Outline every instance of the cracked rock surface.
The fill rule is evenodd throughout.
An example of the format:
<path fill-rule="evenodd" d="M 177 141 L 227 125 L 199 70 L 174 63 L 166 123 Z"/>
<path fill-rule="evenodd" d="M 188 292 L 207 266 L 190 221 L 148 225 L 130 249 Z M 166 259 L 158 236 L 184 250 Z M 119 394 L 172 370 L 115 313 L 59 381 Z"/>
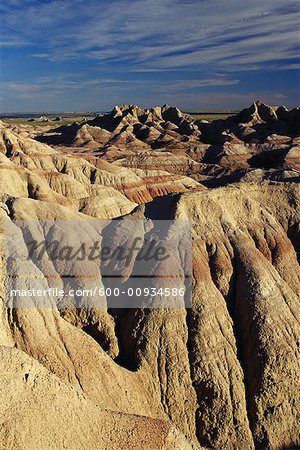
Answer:
<path fill-rule="evenodd" d="M 256 101 L 251 107 L 224 121 L 202 122 L 168 105 L 145 110 L 132 105 L 116 106 L 112 112 L 84 122 L 49 130 L 37 139 L 28 124 L 20 128 L 0 123 L 1 308 L 0 313 L 0 449 L 119 449 L 180 450 L 191 449 L 242 450 L 259 449 L 280 450 L 299 447 L 300 399 L 300 267 L 299 109 L 273 108 Z M 24 269 L 26 250 L 18 220 L 83 222 L 121 218 L 114 224 L 113 241 L 129 246 L 137 235 L 145 239 L 149 230 L 131 225 L 134 220 L 169 219 L 173 224 L 188 220 L 192 228 L 192 307 L 117 309 L 86 306 L 84 297 L 79 308 L 40 307 L 31 298 L 31 307 L 6 308 L 4 300 L 7 284 L 5 238 L 16 244 L 20 258 L 9 263 L 18 273 Z M 27 261 L 26 266 L 34 278 L 22 281 L 24 289 L 30 289 L 45 267 L 58 277 L 41 281 L 43 288 L 64 286 L 58 262 L 49 266 L 43 261 Z M 182 264 L 182 247 L 173 237 L 172 228 L 168 237 L 173 257 L 159 270 L 175 272 Z M 125 283 L 137 261 L 134 255 L 129 267 L 120 267 Z M 43 238 L 51 231 L 38 226 L 36 231 Z M 96 268 L 103 287 L 106 283 L 101 266 Z M 92 224 L 87 231 L 88 239 L 94 240 Z M 103 229 L 100 239 L 108 239 Z"/>

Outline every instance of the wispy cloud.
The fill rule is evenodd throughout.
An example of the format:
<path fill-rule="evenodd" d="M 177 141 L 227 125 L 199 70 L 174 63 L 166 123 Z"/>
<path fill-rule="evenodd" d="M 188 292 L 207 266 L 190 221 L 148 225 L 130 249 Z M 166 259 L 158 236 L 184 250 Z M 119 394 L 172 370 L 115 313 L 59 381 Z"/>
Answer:
<path fill-rule="evenodd" d="M 258 80 L 266 73 L 280 73 L 284 70 L 294 74 L 299 68 L 299 37 L 300 10 L 298 0 L 252 0 L 242 3 L 238 0 L 39 0 L 1 0 L 0 5 L 2 24 L 0 34 L 3 51 L 16 51 L 20 46 L 20 53 L 16 59 L 12 56 L 3 57 L 2 64 L 9 76 L 2 81 L 9 83 L 13 77 L 15 84 L 6 84 L 6 95 L 42 95 L 46 90 L 54 96 L 77 95 L 87 99 L 92 98 L 92 90 L 109 92 L 110 97 L 128 93 L 133 98 L 146 98 L 154 94 L 175 96 L 174 100 L 194 95 L 197 89 L 202 96 L 205 89 L 240 88 L 248 73 L 247 89 L 255 94 L 250 78 Z M 15 72 L 11 78 L 12 66 L 17 67 L 18 60 L 25 51 L 27 60 L 23 65 L 24 71 Z M 67 72 L 61 76 L 52 72 L 60 70 Z M 260 91 L 272 95 L 265 86 Z M 38 67 L 38 75 L 31 67 Z M 136 93 L 137 88 L 144 92 Z M 49 68 L 52 74 L 47 74 Z"/>
<path fill-rule="evenodd" d="M 9 30 L 16 30 L 22 40 L 32 42 L 36 48 L 35 56 L 53 61 L 88 59 L 102 61 L 128 62 L 146 70 L 189 67 L 213 65 L 244 69 L 247 64 L 258 69 L 263 65 L 271 61 L 296 58 L 299 54 L 296 47 L 299 42 L 299 2 L 292 0 L 268 0 L 264 2 L 254 0 L 241 4 L 239 0 L 184 1 L 174 0 L 114 0 L 110 1 L 78 0 L 57 0 L 48 2 L 30 1 L 21 2 L 17 1 L 6 1 L 1 8 L 4 26 Z"/>
<path fill-rule="evenodd" d="M 0 40 L 0 48 L 9 47 L 19 47 L 23 46 L 28 45 L 28 42 L 19 40 Z"/>
<path fill-rule="evenodd" d="M 110 99 L 110 104 L 126 103 L 126 91 L 128 90 L 134 102 L 143 106 L 151 106 L 155 104 L 154 98 L 159 98 L 156 104 L 168 103 L 173 104 L 176 97 L 176 104 L 185 109 L 196 108 L 200 105 L 204 108 L 217 108 L 223 105 L 238 108 L 242 105 L 247 105 L 258 99 L 263 99 L 271 104 L 285 104 L 287 99 L 285 95 L 264 90 L 251 90 L 245 94 L 237 93 L 203 92 L 199 94 L 196 89 L 199 85 L 215 87 L 218 82 L 221 87 L 221 80 L 193 80 L 189 82 L 185 80 L 170 83 L 158 84 L 152 81 L 146 82 L 136 80 L 135 84 L 143 89 L 135 89 L 136 95 L 131 94 L 131 84 L 123 80 L 99 80 L 95 79 L 83 82 L 84 95 L 81 103 L 77 103 L 79 110 L 101 110 L 98 95 L 108 94 Z M 77 92 L 82 92 L 81 84 L 77 82 L 61 81 L 54 84 L 53 80 L 50 76 L 48 80 L 41 80 L 37 83 L 7 82 L 0 83 L 0 89 L 13 96 L 17 96 L 19 100 L 27 101 L 32 107 L 23 109 L 35 111 L 46 109 L 34 107 L 35 105 L 42 104 L 53 110 L 72 110 L 72 99 Z M 228 84 L 235 85 L 237 80 L 229 80 Z M 59 100 L 64 95 L 63 108 Z M 87 100 L 91 107 L 86 109 Z M 226 79 L 222 82 L 226 84 Z"/>
<path fill-rule="evenodd" d="M 228 86 L 238 84 L 240 80 L 234 79 L 229 79 L 223 76 L 219 77 L 187 80 L 177 80 L 171 83 L 166 79 L 158 83 L 152 80 L 133 79 L 103 78 L 91 78 L 87 79 L 77 78 L 74 73 L 71 77 L 64 74 L 53 76 L 44 76 L 39 78 L 33 82 L 27 83 L 21 81 L 11 82 L 0 82 L 0 86 L 2 90 L 9 91 L 13 93 L 35 93 L 48 92 L 54 94 L 69 91 L 84 90 L 111 89 L 126 89 L 126 85 L 130 90 L 132 85 L 140 85 L 140 87 L 156 89 L 164 92 L 185 91 L 192 90 L 201 87 L 214 86 Z"/>

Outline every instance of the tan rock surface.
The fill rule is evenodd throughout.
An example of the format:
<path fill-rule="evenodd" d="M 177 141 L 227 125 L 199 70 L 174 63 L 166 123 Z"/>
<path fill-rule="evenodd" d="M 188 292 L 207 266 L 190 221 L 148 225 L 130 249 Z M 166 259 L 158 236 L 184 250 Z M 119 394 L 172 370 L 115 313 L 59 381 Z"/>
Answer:
<path fill-rule="evenodd" d="M 0 427 L 0 448 L 4 450 L 8 448 L 19 449 L 23 448 L 35 450 L 42 449 L 60 449 L 64 448 L 73 449 L 85 448 L 101 450 L 118 448 L 133 450 L 159 448 L 163 450 L 190 450 L 194 448 L 178 431 L 170 422 L 157 420 L 135 415 L 128 415 L 102 409 L 97 406 L 87 399 L 79 390 L 64 383 L 23 352 L 15 349 L 0 346 L 1 362 L 0 369 L 1 383 L 0 388 L 1 404 L 0 408 L 2 420 Z"/>
<path fill-rule="evenodd" d="M 119 309 L 90 307 L 82 297 L 79 308 L 44 308 L 32 297 L 30 308 L 0 308 L 0 360 L 1 448 L 39 449 L 44 448 L 151 449 L 156 450 L 209 448 L 218 450 L 279 449 L 299 447 L 300 393 L 300 324 L 299 308 L 300 290 L 300 201 L 297 124 L 298 111 L 270 107 L 256 101 L 252 106 L 226 121 L 200 122 L 168 105 L 147 110 L 131 105 L 116 107 L 112 112 L 81 124 L 73 124 L 50 136 L 46 132 L 42 140 L 52 142 L 53 147 L 30 138 L 26 129 L 0 124 L 0 192 L 1 236 L 5 237 L 5 224 L 10 223 L 9 239 L 22 256 L 10 264 L 20 274 L 26 264 L 34 278 L 22 281 L 24 288 L 31 288 L 39 277 L 43 287 L 64 285 L 61 278 L 48 279 L 42 276 L 43 269 L 59 276 L 64 268 L 59 263 L 46 261 L 26 262 L 26 250 L 21 230 L 11 220 L 35 219 L 35 233 L 44 238 L 50 231 L 38 226 L 40 220 L 74 221 L 72 232 L 81 243 L 82 227 L 87 226 L 85 238 L 92 243 L 95 237 L 94 218 L 121 218 L 112 234 L 115 246 L 121 241 L 129 246 L 137 235 L 145 236 L 146 230 L 131 223 L 137 219 L 170 219 L 190 221 L 193 229 L 193 295 L 191 308 Z M 170 232 L 171 261 L 159 269 L 176 271 L 182 264 L 182 248 Z M 1 297 L 4 302 L 6 277 L 5 252 L 1 241 Z M 124 270 L 125 284 L 135 261 Z M 100 268 L 93 265 L 103 286 Z M 56 238 L 64 236 L 58 228 Z M 105 228 L 100 237 L 106 239 Z"/>

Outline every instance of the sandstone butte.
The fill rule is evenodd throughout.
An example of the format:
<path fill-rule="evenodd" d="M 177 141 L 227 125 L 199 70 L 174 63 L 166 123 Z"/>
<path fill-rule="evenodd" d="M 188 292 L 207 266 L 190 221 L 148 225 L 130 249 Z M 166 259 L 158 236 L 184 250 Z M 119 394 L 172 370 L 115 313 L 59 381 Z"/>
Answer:
<path fill-rule="evenodd" d="M 300 110 L 268 106 L 259 101 L 227 120 L 200 121 L 168 105 L 145 110 L 133 105 L 116 106 L 110 113 L 69 125 L 46 125 L 42 130 L 29 124 L 18 126 L 0 122 L 1 293 L 0 364 L 0 449 L 37 450 L 45 449 L 174 450 L 194 449 L 239 450 L 263 449 L 278 450 L 300 448 L 300 397 L 300 274 L 299 267 L 300 245 Z M 5 307 L 6 260 L 4 248 L 5 226 L 9 222 L 14 231 L 8 238 L 22 243 L 22 233 L 15 221 L 24 219 L 47 220 L 82 220 L 91 218 L 106 219 L 121 218 L 121 231 L 116 229 L 115 240 L 121 239 L 130 219 L 187 219 L 192 223 L 193 246 L 193 291 L 191 308 L 168 308 L 111 310 L 107 308 L 9 308 Z M 135 233 L 126 233 L 126 245 L 130 245 Z M 34 273 L 40 269 L 28 261 L 29 270 Z M 179 248 L 174 248 L 174 260 L 178 262 Z M 27 280 L 25 286 L 30 288 L 32 281 Z"/>

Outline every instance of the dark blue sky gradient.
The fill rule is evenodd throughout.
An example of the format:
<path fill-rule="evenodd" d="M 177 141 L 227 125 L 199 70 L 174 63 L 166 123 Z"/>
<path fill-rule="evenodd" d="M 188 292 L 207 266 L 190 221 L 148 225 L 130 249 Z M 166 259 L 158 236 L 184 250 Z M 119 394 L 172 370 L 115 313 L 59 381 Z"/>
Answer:
<path fill-rule="evenodd" d="M 237 0 L 101 0 L 2 0 L 0 4 L 1 22 L 0 37 L 1 43 L 0 112 L 23 111 L 70 111 L 107 110 L 120 103 L 135 103 L 145 107 L 166 103 L 173 104 L 185 109 L 208 109 L 245 107 L 258 98 L 270 104 L 284 104 L 289 107 L 298 106 L 300 102 L 299 62 L 300 20 L 299 2 L 292 0 L 251 0 L 244 2 Z"/>

